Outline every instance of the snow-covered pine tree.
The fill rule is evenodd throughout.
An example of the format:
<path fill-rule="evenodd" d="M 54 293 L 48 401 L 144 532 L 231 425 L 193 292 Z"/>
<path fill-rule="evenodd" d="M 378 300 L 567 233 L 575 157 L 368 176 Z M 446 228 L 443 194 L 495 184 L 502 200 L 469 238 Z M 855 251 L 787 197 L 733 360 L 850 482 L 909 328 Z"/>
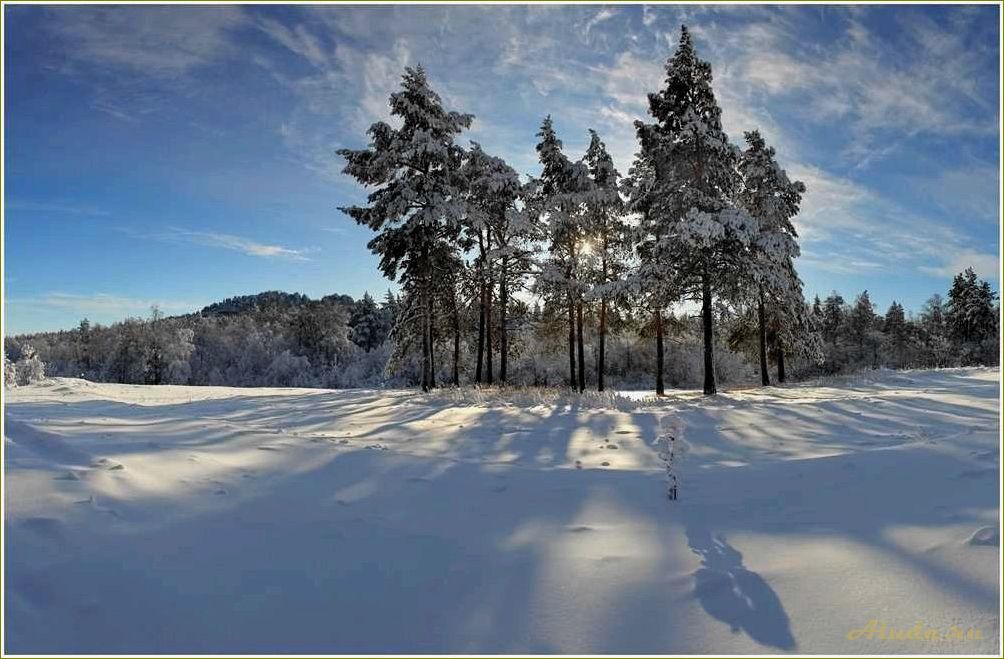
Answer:
<path fill-rule="evenodd" d="M 857 347 L 857 358 L 859 362 L 864 361 L 871 352 L 871 361 L 873 367 L 877 365 L 877 350 L 879 342 L 877 334 L 877 318 L 868 291 L 864 290 L 857 298 L 847 317 L 847 323 L 850 336 Z"/>
<path fill-rule="evenodd" d="M 907 321 L 903 306 L 894 300 L 888 309 L 883 320 L 882 329 L 885 339 L 887 358 L 895 367 L 901 368 L 909 364 L 907 352 L 910 336 L 910 326 Z"/>
<path fill-rule="evenodd" d="M 665 348 L 664 343 L 665 326 L 663 312 L 679 296 L 671 255 L 662 253 L 669 248 L 665 239 L 669 228 L 668 223 L 662 221 L 663 201 L 657 194 L 655 168 L 644 149 L 636 155 L 622 186 L 627 202 L 626 209 L 637 217 L 637 225 L 634 229 L 632 239 L 638 261 L 637 266 L 625 276 L 622 286 L 633 301 L 652 315 L 652 325 L 656 342 L 655 391 L 660 396 L 665 394 L 664 373 Z"/>
<path fill-rule="evenodd" d="M 642 148 L 655 170 L 655 192 L 660 202 L 652 209 L 654 221 L 664 223 L 666 228 L 662 233 L 661 266 L 667 276 L 671 275 L 688 298 L 700 300 L 704 349 L 704 394 L 716 394 L 713 346 L 713 296 L 729 296 L 751 269 L 751 247 L 758 231 L 757 222 L 733 203 L 741 181 L 737 169 L 738 149 L 730 143 L 721 126 L 721 111 L 714 96 L 710 63 L 697 58 L 689 32 L 683 25 L 677 51 L 667 62 L 665 85 L 659 92 L 649 94 L 649 110 L 655 123 L 635 122 Z"/>
<path fill-rule="evenodd" d="M 494 284 L 498 284 L 499 382 L 507 382 L 509 375 L 509 312 L 513 293 L 523 288 L 527 275 L 531 273 L 536 242 L 541 237 L 536 215 L 528 210 L 524 201 L 529 192 L 520 181 L 518 173 L 502 159 L 485 153 L 479 144 L 473 142 L 463 168 L 468 182 L 469 207 L 467 230 L 475 235 L 480 249 L 476 264 L 478 280 L 481 287 L 479 311 L 479 361 L 477 381 L 480 381 L 480 363 L 486 336 L 491 337 L 492 327 L 489 311 L 493 308 Z"/>
<path fill-rule="evenodd" d="M 759 232 L 754 243 L 752 276 L 747 280 L 747 295 L 755 301 L 757 316 L 761 382 L 765 386 L 770 384 L 767 361 L 768 313 L 774 326 L 773 349 L 778 361 L 779 381 L 784 382 L 784 350 L 808 351 L 812 357 L 819 357 L 817 341 L 794 330 L 811 331 L 814 325 L 806 314 L 805 303 L 802 296 L 802 284 L 796 273 L 793 262 L 800 252 L 792 219 L 798 212 L 805 185 L 798 181 L 791 181 L 776 161 L 774 149 L 768 145 L 757 130 L 745 132 L 746 147 L 739 160 L 739 168 L 743 181 L 738 203 L 759 223 Z"/>
<path fill-rule="evenodd" d="M 991 363 L 997 361 L 997 311 L 994 306 L 997 296 L 990 287 L 989 282 L 979 279 L 971 267 L 954 277 L 952 285 L 949 291 L 945 319 L 950 336 L 958 348 L 964 364 Z"/>
<path fill-rule="evenodd" d="M 550 305 L 567 305 L 569 326 L 569 384 L 583 392 L 585 385 L 582 319 L 582 303 L 586 285 L 582 275 L 581 252 L 585 237 L 583 217 L 584 202 L 583 195 L 588 192 L 590 185 L 588 167 L 580 162 L 572 163 L 562 151 L 562 143 L 555 133 L 551 116 L 546 116 L 537 135 L 540 139 L 536 149 L 543 169 L 541 175 L 533 184 L 536 194 L 532 202 L 533 212 L 537 213 L 546 229 L 548 240 L 548 257 L 541 266 L 536 289 L 547 297 Z"/>
<path fill-rule="evenodd" d="M 377 188 L 368 196 L 368 205 L 344 207 L 340 209 L 358 222 L 379 233 L 368 245 L 380 258 L 380 268 L 386 277 L 413 284 L 410 288 L 420 299 L 407 316 L 421 323 L 422 347 L 422 388 L 427 391 L 433 384 L 432 342 L 433 282 L 434 278 L 433 253 L 437 245 L 455 240 L 465 213 L 464 182 L 461 172 L 463 149 L 454 143 L 457 136 L 471 125 L 473 115 L 445 110 L 439 96 L 430 87 L 424 70 L 419 66 L 405 68 L 400 91 L 391 94 L 389 101 L 392 115 L 400 119 L 401 127 L 395 128 L 382 121 L 373 124 L 368 131 L 371 141 L 366 149 L 338 149 L 347 162 L 343 171 L 364 185 Z"/>
<path fill-rule="evenodd" d="M 605 384 L 605 358 L 608 306 L 611 302 L 623 297 L 619 282 L 627 269 L 631 246 L 629 227 L 624 220 L 624 203 L 620 195 L 619 186 L 620 176 L 603 142 L 595 131 L 590 130 L 590 142 L 584 160 L 589 170 L 591 185 L 585 196 L 585 217 L 586 245 L 592 247 L 584 254 L 591 262 L 590 273 L 593 286 L 591 297 L 599 299 L 597 371 L 597 390 L 603 392 Z"/>
<path fill-rule="evenodd" d="M 828 342 L 834 346 L 838 343 L 839 334 L 844 324 L 845 308 L 845 301 L 843 297 L 835 291 L 824 300 L 822 313 L 823 321 L 822 329 L 824 341 Z"/>

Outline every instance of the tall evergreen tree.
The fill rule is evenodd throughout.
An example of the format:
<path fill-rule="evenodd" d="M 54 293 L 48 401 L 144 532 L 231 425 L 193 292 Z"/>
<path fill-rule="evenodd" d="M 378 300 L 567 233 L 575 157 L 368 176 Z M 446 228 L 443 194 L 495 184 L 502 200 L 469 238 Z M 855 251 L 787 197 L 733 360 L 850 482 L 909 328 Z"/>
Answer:
<path fill-rule="evenodd" d="M 581 252 L 585 237 L 582 218 L 583 210 L 583 195 L 589 191 L 589 170 L 583 163 L 572 163 L 562 151 L 562 143 L 554 130 L 552 121 L 549 115 L 544 121 L 537 135 L 540 139 L 536 147 L 542 167 L 542 173 L 534 185 L 536 193 L 533 203 L 535 210 L 543 220 L 548 236 L 548 258 L 542 266 L 538 280 L 538 290 L 548 296 L 550 304 L 567 306 L 568 319 L 569 385 L 583 390 L 585 385 L 584 358 L 581 323 L 583 294 L 585 287 L 581 271 Z"/>
<path fill-rule="evenodd" d="M 757 222 L 734 204 L 740 180 L 737 170 L 738 150 L 730 144 L 721 124 L 721 111 L 713 94 L 711 65 L 697 57 L 689 32 L 684 25 L 676 53 L 667 61 L 664 89 L 649 95 L 649 111 L 655 121 L 652 125 L 636 121 L 636 128 L 643 150 L 655 169 L 656 194 L 660 201 L 654 209 L 656 221 L 668 225 L 661 240 L 668 243 L 660 252 L 665 260 L 660 264 L 667 275 L 677 281 L 687 296 L 700 301 L 704 350 L 704 394 L 715 394 L 713 296 L 730 296 L 751 268 L 751 247 L 758 231 Z"/>
<path fill-rule="evenodd" d="M 464 180 L 460 171 L 464 152 L 454 141 L 459 134 L 470 126 L 474 116 L 446 110 L 439 96 L 430 87 L 424 70 L 419 66 L 405 69 L 400 90 L 390 95 L 391 114 L 401 120 L 401 126 L 395 129 L 383 121 L 373 124 L 368 131 L 371 141 L 366 149 L 341 149 L 337 152 L 348 161 L 344 171 L 366 186 L 377 188 L 368 196 L 368 205 L 343 207 L 342 212 L 379 233 L 368 245 L 380 258 L 381 271 L 390 279 L 402 278 L 419 298 L 409 317 L 421 324 L 422 346 L 422 386 L 425 391 L 433 386 L 433 286 L 436 273 L 434 256 L 437 246 L 455 241 L 465 214 Z"/>
<path fill-rule="evenodd" d="M 988 363 L 996 360 L 997 312 L 995 308 L 996 295 L 990 287 L 989 282 L 979 279 L 972 268 L 967 268 L 964 272 L 955 276 L 948 297 L 945 321 L 950 335 L 962 354 L 964 363 Z"/>
<path fill-rule="evenodd" d="M 535 242 L 540 236 L 535 214 L 527 211 L 524 201 L 529 192 L 519 179 L 519 174 L 502 159 L 485 153 L 477 143 L 473 143 L 464 166 L 470 199 L 468 226 L 477 238 L 479 253 L 476 263 L 481 289 L 479 311 L 479 356 L 483 351 L 485 332 L 491 332 L 491 323 L 486 323 L 486 313 L 491 307 L 494 284 L 498 285 L 499 381 L 506 382 L 508 378 L 509 348 L 509 317 L 512 295 L 523 287 L 526 277 L 532 270 Z"/>
<path fill-rule="evenodd" d="M 754 253 L 756 267 L 752 270 L 750 293 L 756 300 L 759 331 L 759 347 L 761 378 L 763 386 L 769 384 L 767 365 L 766 315 L 768 306 L 778 325 L 785 324 L 784 317 L 802 313 L 804 306 L 801 294 L 801 283 L 795 272 L 793 261 L 799 254 L 796 231 L 791 220 L 797 212 L 805 186 L 801 182 L 791 181 L 776 162 L 774 149 L 767 144 L 758 131 L 745 132 L 747 148 L 740 157 L 739 169 L 743 177 L 743 185 L 739 197 L 742 207 L 759 222 L 759 234 L 756 240 Z M 783 358 L 784 347 L 780 342 L 780 333 L 774 350 Z M 795 318 L 791 324 L 798 324 Z"/>
<path fill-rule="evenodd" d="M 586 213 L 586 244 L 591 247 L 584 256 L 591 261 L 591 278 L 594 285 L 593 296 L 599 299 L 597 374 L 597 389 L 603 392 L 605 385 L 606 338 L 608 325 L 608 306 L 612 300 L 618 297 L 619 286 L 611 285 L 619 281 L 626 270 L 630 250 L 629 229 L 623 218 L 623 203 L 619 190 L 619 175 L 605 146 L 596 132 L 590 130 L 591 141 L 584 159 L 589 169 L 591 180 L 590 191 L 585 195 Z"/>
<path fill-rule="evenodd" d="M 669 230 L 668 223 L 661 221 L 664 205 L 656 186 L 656 171 L 649 154 L 643 148 L 636 156 L 627 176 L 623 182 L 623 189 L 627 202 L 627 209 L 639 218 L 632 237 L 638 262 L 637 267 L 627 275 L 622 285 L 631 299 L 652 315 L 652 327 L 656 345 L 655 389 L 658 396 L 665 394 L 664 370 L 665 350 L 664 342 L 665 328 L 663 312 L 679 295 L 673 273 L 670 249 L 671 243 L 665 240 Z"/>

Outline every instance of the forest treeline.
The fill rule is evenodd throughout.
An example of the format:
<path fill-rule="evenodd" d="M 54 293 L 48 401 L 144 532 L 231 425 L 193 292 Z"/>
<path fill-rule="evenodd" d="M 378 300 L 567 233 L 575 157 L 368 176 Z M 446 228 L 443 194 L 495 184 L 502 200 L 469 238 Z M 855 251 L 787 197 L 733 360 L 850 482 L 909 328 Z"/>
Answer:
<path fill-rule="evenodd" d="M 415 350 L 397 344 L 391 332 L 400 315 L 401 301 L 389 291 L 380 303 L 367 295 L 357 301 L 346 295 L 331 295 L 315 301 L 303 295 L 271 292 L 228 299 L 192 314 L 164 318 L 157 310 L 147 319 L 132 318 L 103 327 L 85 320 L 75 329 L 9 337 L 5 341 L 5 383 L 24 384 L 49 376 L 82 377 L 96 382 L 249 386 L 362 387 L 411 386 L 421 382 L 421 361 Z M 876 312 L 866 290 L 848 302 L 836 292 L 809 305 L 809 315 L 821 333 L 823 362 L 795 360 L 788 375 L 796 379 L 875 368 L 925 368 L 998 363 L 997 313 L 990 286 L 969 270 L 957 276 L 946 298 L 935 293 L 916 315 L 894 302 L 884 314 Z M 563 352 L 567 318 L 515 299 L 508 314 L 512 383 L 522 385 L 559 385 L 567 383 L 567 362 Z M 651 387 L 655 342 L 651 316 L 616 307 L 609 313 L 608 376 L 615 387 Z M 727 384 L 758 382 L 758 348 L 747 319 L 720 305 L 716 310 L 720 332 L 716 339 L 716 375 Z M 697 388 L 702 384 L 701 329 L 697 317 L 667 313 L 664 319 L 667 387 Z M 460 314 L 462 383 L 473 382 L 469 367 L 477 357 L 479 306 L 467 303 Z M 437 382 L 449 382 L 452 375 L 452 320 L 440 316 L 433 333 Z M 596 305 L 586 305 L 584 338 L 588 386 L 594 386 L 597 355 Z M 493 331 L 499 332 L 499 314 L 492 314 Z M 775 375 L 778 363 L 771 355 L 770 367 Z"/>
<path fill-rule="evenodd" d="M 877 367 L 931 367 L 998 362 L 998 296 L 969 269 L 956 276 L 945 300 L 935 294 L 918 314 L 910 315 L 896 302 L 880 315 L 865 291 L 849 302 L 836 293 L 807 303 L 795 265 L 799 250 L 795 221 L 806 188 L 780 168 L 775 151 L 757 130 L 745 132 L 742 147 L 732 144 L 723 130 L 709 63 L 699 58 L 685 26 L 675 53 L 667 60 L 664 87 L 649 94 L 649 121 L 635 121 L 639 149 L 627 174 L 618 173 L 600 135 L 591 130 L 586 154 L 574 161 L 565 152 L 551 115 L 542 119 L 536 147 L 541 174 L 525 178 L 477 143 L 459 144 L 474 116 L 446 109 L 421 67 L 405 68 L 400 89 L 388 98 L 392 120 L 371 125 L 366 148 L 337 150 L 346 162 L 344 173 L 370 190 L 365 204 L 342 207 L 344 214 L 376 232 L 369 244 L 385 277 L 400 284 L 400 295 L 390 294 L 379 304 L 367 294 L 361 300 L 335 295 L 318 300 L 277 292 L 227 300 L 186 316 L 129 320 L 102 328 L 83 321 L 78 329 L 5 340 L 5 381 L 30 381 L 41 372 L 118 382 L 345 387 L 420 384 L 425 391 L 442 383 L 596 386 L 695 387 L 714 395 L 719 381 L 772 383 L 791 377 Z"/>

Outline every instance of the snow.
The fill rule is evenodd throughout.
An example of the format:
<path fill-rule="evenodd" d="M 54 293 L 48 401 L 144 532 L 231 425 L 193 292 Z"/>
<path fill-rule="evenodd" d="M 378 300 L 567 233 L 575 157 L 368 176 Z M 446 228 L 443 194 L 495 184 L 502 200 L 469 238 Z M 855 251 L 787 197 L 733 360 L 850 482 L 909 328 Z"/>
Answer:
<path fill-rule="evenodd" d="M 996 368 L 893 372 L 702 397 L 690 391 L 655 399 L 639 391 L 623 397 L 518 391 L 411 392 L 114 385 L 59 378 L 5 392 L 6 653 L 489 653 L 999 653 L 999 372 Z M 982 639 L 932 641 L 847 638 L 872 620 L 894 628 L 979 629 Z M 674 436 L 681 499 L 668 502 L 659 439 Z"/>

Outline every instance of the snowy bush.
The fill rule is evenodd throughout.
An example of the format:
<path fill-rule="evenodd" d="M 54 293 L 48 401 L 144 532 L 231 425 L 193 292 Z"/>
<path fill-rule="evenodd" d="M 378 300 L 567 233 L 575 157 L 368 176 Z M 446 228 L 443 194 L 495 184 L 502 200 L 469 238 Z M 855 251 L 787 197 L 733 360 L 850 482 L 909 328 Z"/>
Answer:
<path fill-rule="evenodd" d="M 30 344 L 24 344 L 21 350 L 22 355 L 15 366 L 16 381 L 18 385 L 26 385 L 41 381 L 45 378 L 45 365 Z"/>
<path fill-rule="evenodd" d="M 5 354 L 3 358 L 4 376 L 4 387 L 17 387 L 17 372 L 15 364 L 8 359 Z"/>
<path fill-rule="evenodd" d="M 267 380 L 275 386 L 311 386 L 310 374 L 310 361 L 305 357 L 292 355 L 289 350 L 285 350 L 271 361 L 266 374 Z"/>

